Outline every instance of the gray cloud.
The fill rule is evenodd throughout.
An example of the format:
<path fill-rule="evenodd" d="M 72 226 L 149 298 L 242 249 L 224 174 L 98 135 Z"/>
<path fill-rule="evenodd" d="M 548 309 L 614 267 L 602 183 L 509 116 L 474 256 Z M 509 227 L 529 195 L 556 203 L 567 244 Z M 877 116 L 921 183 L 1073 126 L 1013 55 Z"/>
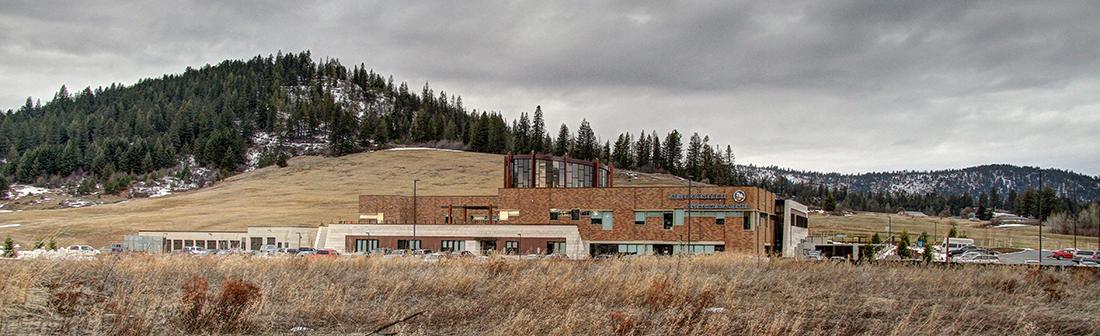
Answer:
<path fill-rule="evenodd" d="M 48 99 L 62 83 L 74 88 L 131 82 L 225 59 L 308 49 L 315 55 L 341 58 L 346 63 L 362 63 L 416 86 L 428 81 L 439 90 L 462 95 L 467 105 L 516 115 L 542 104 L 552 128 L 563 122 L 574 126 L 587 117 L 602 136 L 656 129 L 662 134 L 672 128 L 710 134 L 713 144 L 732 144 L 741 162 L 840 172 L 952 168 L 985 163 L 1012 163 L 1066 168 L 1100 175 L 1100 100 L 1095 93 L 1100 87 L 1100 6 L 1087 2 L 784 2 L 776 3 L 624 1 L 620 2 L 298 2 L 57 3 L 36 1 L 6 3 L 0 10 L 0 106 L 15 108 L 29 95 Z"/>

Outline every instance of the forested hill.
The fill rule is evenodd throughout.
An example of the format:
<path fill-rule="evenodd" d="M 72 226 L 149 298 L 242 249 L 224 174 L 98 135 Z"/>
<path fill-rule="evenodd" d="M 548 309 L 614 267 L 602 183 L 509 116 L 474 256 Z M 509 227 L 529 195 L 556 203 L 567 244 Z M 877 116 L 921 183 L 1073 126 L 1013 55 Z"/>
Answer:
<path fill-rule="evenodd" d="M 75 189 L 76 194 L 104 192 L 110 194 L 130 188 L 136 181 L 155 181 L 168 175 L 190 180 L 192 167 L 212 168 L 216 179 L 260 166 L 280 163 L 291 156 L 303 154 L 341 155 L 393 145 L 423 145 L 495 153 L 536 151 L 570 155 L 575 158 L 612 160 L 611 142 L 598 139 L 588 122 L 581 120 L 575 132 L 563 123 L 553 135 L 547 130 L 540 107 L 508 124 L 500 113 L 467 108 L 458 95 L 435 91 L 425 83 L 419 93 L 362 65 L 348 68 L 333 58 L 317 61 L 307 52 L 259 56 L 246 60 L 231 60 L 153 79 L 146 79 L 129 86 L 115 84 L 72 92 L 64 86 L 46 103 L 29 98 L 24 106 L 0 114 L 0 192 L 6 192 L 9 182 Z M 707 172 L 707 180 L 717 184 L 733 184 L 731 162 L 718 155 L 718 146 L 703 148 L 705 137 L 694 134 L 686 159 L 680 132 L 673 130 L 665 135 L 663 145 L 656 133 L 641 136 L 654 140 L 641 147 L 644 168 L 681 174 Z"/>
<path fill-rule="evenodd" d="M 827 191 L 834 193 L 841 207 L 881 211 L 899 207 L 936 214 L 944 210 L 956 213 L 966 207 L 977 207 L 982 204 L 992 208 L 1011 210 L 1035 195 L 1029 193 L 1029 189 L 1039 190 L 1039 168 L 1025 167 L 999 164 L 978 166 L 961 169 L 929 171 L 908 171 L 849 174 L 825 173 L 791 170 L 777 167 L 738 166 L 738 170 L 752 183 L 765 186 L 780 193 L 789 193 L 817 204 Z M 1043 189 L 1047 189 L 1046 198 L 1065 203 L 1060 198 L 1076 199 L 1080 203 L 1100 198 L 1100 179 L 1069 171 L 1057 169 L 1042 169 Z M 1057 209 L 1068 205 L 1051 205 Z"/>

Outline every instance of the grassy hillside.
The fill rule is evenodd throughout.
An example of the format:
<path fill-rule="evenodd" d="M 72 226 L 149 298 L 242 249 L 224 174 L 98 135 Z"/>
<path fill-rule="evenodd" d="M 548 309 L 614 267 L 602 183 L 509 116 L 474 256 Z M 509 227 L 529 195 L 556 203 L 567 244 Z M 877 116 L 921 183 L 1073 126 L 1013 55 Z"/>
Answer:
<path fill-rule="evenodd" d="M 248 226 L 311 226 L 357 218 L 357 196 L 361 194 L 412 194 L 412 179 L 419 179 L 418 195 L 462 194 L 491 195 L 502 185 L 503 155 L 433 150 L 390 150 L 332 158 L 309 156 L 293 158 L 286 168 L 268 167 L 232 177 L 207 188 L 160 198 L 134 199 L 126 202 L 86 208 L 0 213 L 0 224 L 22 224 L 14 228 L 0 228 L 0 237 L 9 235 L 28 248 L 37 239 L 56 237 L 60 245 L 83 243 L 99 246 L 120 241 L 125 234 L 144 229 L 201 230 L 219 230 L 242 229 Z M 616 185 L 673 185 L 684 182 L 680 179 L 662 174 L 638 174 L 616 171 Z"/>

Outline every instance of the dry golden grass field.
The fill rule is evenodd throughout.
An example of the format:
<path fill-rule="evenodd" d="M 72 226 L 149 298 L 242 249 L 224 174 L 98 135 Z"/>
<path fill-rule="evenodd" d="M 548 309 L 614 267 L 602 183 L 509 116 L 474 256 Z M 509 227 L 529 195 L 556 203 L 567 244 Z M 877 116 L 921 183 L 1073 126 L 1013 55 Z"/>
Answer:
<path fill-rule="evenodd" d="M 0 214 L 0 224 L 21 224 L 15 228 L 0 228 L 0 239 L 8 235 L 27 248 L 36 240 L 56 237 L 59 245 L 88 244 L 98 247 L 121 241 L 123 236 L 141 230 L 222 230 L 243 229 L 249 226 L 312 226 L 357 218 L 358 194 L 412 194 L 412 179 L 419 179 L 418 195 L 460 194 L 491 195 L 503 184 L 503 155 L 431 150 L 391 150 L 329 158 L 325 157 L 300 157 L 292 159 L 286 168 L 268 167 L 231 177 L 210 187 L 160 198 L 135 199 L 125 202 L 85 208 L 25 211 Z M 667 175 L 659 174 L 638 174 L 634 179 L 617 170 L 616 185 L 674 185 L 683 181 Z"/>
<path fill-rule="evenodd" d="M 1038 226 L 998 228 L 989 227 L 987 222 L 977 222 L 955 219 L 932 217 L 917 218 L 891 214 L 875 213 L 859 213 L 849 216 L 811 215 L 811 234 L 833 236 L 837 233 L 845 233 L 854 242 L 856 236 L 861 236 L 865 242 L 877 231 L 884 240 L 888 239 L 887 223 L 892 221 L 892 230 L 896 238 L 904 231 L 908 231 L 911 241 L 915 241 L 922 232 L 927 232 L 936 241 L 940 241 L 947 236 L 952 224 L 956 224 L 960 235 L 974 239 L 978 245 L 987 247 L 1038 248 Z M 1073 235 L 1053 234 L 1044 227 L 1043 238 L 1043 249 L 1069 248 L 1073 246 Z M 1097 248 L 1097 236 L 1078 236 L 1078 248 Z"/>
<path fill-rule="evenodd" d="M 413 317 L 382 330 L 380 334 L 434 335 L 451 334 L 474 335 L 774 335 L 1100 335 L 1100 272 L 1094 269 L 1040 269 L 1025 266 L 933 265 L 893 263 L 863 264 L 760 259 L 730 254 L 685 258 L 659 257 L 613 260 L 447 260 L 431 263 L 415 259 L 348 257 L 332 260 L 293 258 L 153 256 L 102 257 L 94 260 L 27 260 L 3 262 L 4 276 L 0 277 L 0 334 L 43 334 L 175 335 L 186 334 L 291 334 L 293 330 L 311 330 L 310 334 L 367 334 L 394 322 Z"/>

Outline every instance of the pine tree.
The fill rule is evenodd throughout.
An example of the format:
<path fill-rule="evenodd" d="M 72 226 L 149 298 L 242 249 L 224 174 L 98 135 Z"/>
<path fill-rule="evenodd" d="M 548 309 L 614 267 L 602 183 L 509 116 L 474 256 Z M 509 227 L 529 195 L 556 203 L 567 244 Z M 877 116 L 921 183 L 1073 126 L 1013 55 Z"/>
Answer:
<path fill-rule="evenodd" d="M 554 155 L 561 156 L 566 154 L 572 151 L 572 136 L 566 124 L 562 124 L 559 129 L 558 135 L 554 144 Z"/>
<path fill-rule="evenodd" d="M 458 140 L 458 130 L 456 125 L 453 119 L 448 119 L 446 122 L 442 132 L 442 139 L 450 141 Z"/>
<path fill-rule="evenodd" d="M 531 126 L 527 115 L 524 111 L 521 115 L 518 121 L 513 128 L 514 151 L 520 153 L 529 153 L 532 149 L 530 138 L 531 132 Z"/>
<path fill-rule="evenodd" d="M 376 146 L 384 146 L 389 142 L 390 138 L 389 132 L 390 126 L 389 120 L 387 116 L 382 116 L 379 120 L 377 125 L 374 126 L 374 130 L 373 141 Z"/>
<path fill-rule="evenodd" d="M 141 171 L 152 171 L 154 166 L 154 162 L 152 156 L 150 152 L 146 152 L 144 157 L 141 162 Z"/>
<path fill-rule="evenodd" d="M 702 173 L 702 140 L 697 132 L 690 137 L 685 163 L 688 177 L 694 180 L 700 180 Z"/>
<path fill-rule="evenodd" d="M 642 168 L 649 166 L 651 154 L 650 146 L 651 146 L 649 138 L 644 130 L 639 133 L 638 140 L 635 142 L 633 150 L 635 161 L 635 167 Z"/>
<path fill-rule="evenodd" d="M 4 175 L 0 175 L 0 199 L 6 199 L 9 192 L 10 187 L 10 183 L 8 179 Z"/>
<path fill-rule="evenodd" d="M 599 155 L 598 158 L 601 162 L 610 162 L 611 160 L 611 155 L 610 142 L 606 141 L 604 145 L 603 145 Z"/>
<path fill-rule="evenodd" d="M 897 243 L 897 254 L 902 258 L 906 258 L 906 259 L 911 257 L 911 252 L 909 248 L 910 244 L 910 238 L 908 234 L 907 230 L 903 230 L 901 235 Z"/>
<path fill-rule="evenodd" d="M 543 140 L 546 135 L 545 123 L 543 113 L 540 105 L 536 107 L 533 119 L 530 138 L 532 142 L 532 150 L 536 152 L 543 153 L 549 151 L 549 148 L 544 146 Z"/>
<path fill-rule="evenodd" d="M 933 256 L 933 246 L 934 245 L 929 242 L 925 242 L 923 248 L 921 258 L 922 256 L 922 259 L 926 264 L 932 262 Z"/>
<path fill-rule="evenodd" d="M 725 151 L 727 168 L 726 166 L 727 173 L 729 174 L 729 185 L 738 185 L 744 183 L 737 171 L 736 166 L 735 157 L 733 153 L 730 145 L 727 145 Z"/>
<path fill-rule="evenodd" d="M 589 123 L 586 119 L 583 119 L 577 134 L 577 138 L 574 147 L 575 152 L 573 156 L 579 159 L 586 160 L 592 160 L 596 159 L 599 153 L 599 145 L 595 135 Z"/>
<path fill-rule="evenodd" d="M 836 210 L 837 203 L 834 195 L 830 192 L 826 192 L 826 195 L 823 201 L 822 207 L 825 211 L 832 212 Z"/>
<path fill-rule="evenodd" d="M 674 175 L 681 176 L 683 164 L 683 152 L 680 132 L 676 130 L 672 130 L 665 138 L 663 153 L 666 162 L 665 164 L 665 168 Z"/>
<path fill-rule="evenodd" d="M 328 138 L 329 152 L 333 155 L 338 156 L 348 154 L 354 152 L 357 148 L 357 133 L 359 125 L 354 115 L 348 110 L 340 108 L 336 108 L 333 112 L 333 117 L 330 126 Z"/>
<path fill-rule="evenodd" d="M 488 144 L 488 121 L 484 119 L 484 113 L 481 117 L 475 117 L 471 125 L 471 130 L 469 133 L 468 146 L 473 150 L 482 152 L 486 151 Z"/>
<path fill-rule="evenodd" d="M 631 150 L 632 146 L 630 135 L 628 132 L 623 134 L 620 134 L 612 150 L 612 162 L 618 167 L 626 169 L 633 168 L 634 163 Z"/>
<path fill-rule="evenodd" d="M 357 145 L 361 148 L 367 149 L 371 147 L 374 135 L 374 125 L 378 122 L 373 113 L 367 116 L 364 116 L 360 122 L 359 127 L 357 141 Z"/>
<path fill-rule="evenodd" d="M 988 206 L 991 210 L 996 209 L 1002 208 L 1003 206 L 1001 202 L 1000 196 L 998 192 L 998 188 L 995 186 L 993 186 L 990 192 L 990 196 L 989 206 Z"/>
<path fill-rule="evenodd" d="M 654 130 L 650 137 L 652 141 L 651 157 L 651 161 L 657 170 L 663 169 L 667 171 L 667 161 L 664 155 L 663 156 L 664 150 L 660 138 Z"/>
<path fill-rule="evenodd" d="M 413 118 L 413 124 L 411 136 L 412 141 L 416 143 L 422 143 L 430 141 L 432 137 L 431 124 L 431 116 L 429 112 L 423 109 L 415 111 Z"/>

